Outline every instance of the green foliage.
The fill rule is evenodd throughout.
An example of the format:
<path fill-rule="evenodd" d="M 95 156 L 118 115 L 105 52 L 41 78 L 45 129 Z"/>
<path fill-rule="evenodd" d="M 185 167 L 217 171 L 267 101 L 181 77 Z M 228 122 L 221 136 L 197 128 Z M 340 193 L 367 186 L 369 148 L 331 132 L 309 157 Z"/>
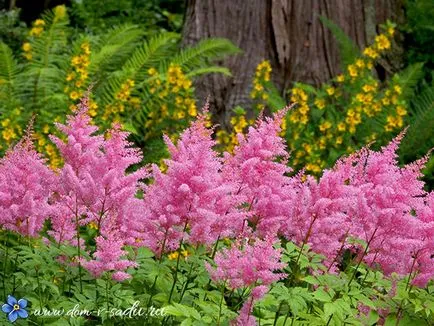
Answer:
<path fill-rule="evenodd" d="M 129 249 L 129 257 L 137 261 L 139 267 L 129 271 L 133 278 L 121 283 L 112 282 L 108 275 L 95 279 L 82 271 L 82 291 L 79 285 L 79 268 L 74 259 L 77 253 L 76 248 L 63 245 L 48 245 L 39 239 L 22 238 L 13 233 L 0 231 L 0 260 L 2 264 L 0 270 L 0 297 L 4 300 L 9 293 L 18 298 L 26 298 L 29 302 L 29 319 L 21 321 L 31 324 L 60 325 L 215 325 L 226 325 L 237 316 L 237 312 L 249 295 L 249 289 L 234 290 L 212 282 L 204 266 L 204 261 L 211 261 L 212 250 L 200 246 L 196 248 L 188 247 L 157 259 L 149 249 Z M 261 325 L 341 325 L 345 323 L 353 325 L 373 325 L 382 321 L 395 326 L 399 315 L 399 325 L 428 325 L 434 322 L 434 287 L 432 283 L 423 289 L 412 286 L 408 277 L 398 278 L 395 274 L 387 278 L 380 272 L 363 264 L 358 265 L 357 257 L 350 258 L 346 268 L 330 273 L 329 263 L 323 263 L 323 257 L 312 252 L 306 244 L 301 248 L 289 241 L 283 245 L 282 261 L 287 265 L 282 272 L 288 273 L 286 278 L 274 284 L 267 295 L 254 306 L 253 314 Z M 58 316 L 38 316 L 37 312 L 45 308 L 51 312 L 58 311 Z M 82 230 L 83 239 L 87 239 L 92 236 L 90 230 Z M 88 310 L 89 316 L 79 316 L 78 312 Z M 229 245 L 226 241 L 218 243 L 219 248 Z M 2 313 L 0 320 L 4 322 L 6 317 Z M 142 309 L 142 316 L 137 315 L 138 309 Z"/>
<path fill-rule="evenodd" d="M 33 23 L 19 53 L 14 53 L 6 43 L 0 43 L 0 109 L 2 132 L 0 136 L 0 150 L 4 150 L 19 138 L 23 128 L 33 114 L 37 115 L 35 126 L 39 148 L 46 152 L 53 166 L 61 164 L 54 148 L 47 143 L 46 135 L 53 131 L 48 128 L 48 121 L 62 121 L 67 114 L 75 110 L 80 99 L 88 89 L 92 88 L 92 97 L 90 101 L 90 113 L 100 126 L 109 127 L 115 121 L 125 124 L 141 148 L 160 142 L 163 131 L 173 135 L 184 128 L 197 113 L 194 96 L 193 79 L 203 74 L 218 73 L 231 75 L 227 68 L 215 65 L 212 61 L 240 52 L 230 41 L 222 39 L 209 39 L 192 46 L 181 48 L 179 34 L 166 32 L 150 35 L 144 32 L 143 26 L 129 23 L 95 30 L 93 34 L 80 32 L 70 25 L 66 6 L 57 6 Z M 160 118 L 160 111 L 167 106 L 166 115 L 175 118 L 176 124 Z M 163 151 L 156 152 L 148 160 L 160 160 Z M 159 86 L 167 89 L 166 93 L 156 92 L 155 84 L 158 79 Z M 176 68 L 177 75 L 169 78 L 168 71 Z M 176 96 L 182 96 L 186 103 L 175 102 Z M 80 5 L 96 5 L 94 1 L 84 1 Z"/>
<path fill-rule="evenodd" d="M 340 58 L 343 68 L 355 61 L 356 58 L 360 56 L 360 51 L 357 46 L 351 38 L 337 25 L 332 21 L 321 15 L 320 19 L 324 26 L 328 28 L 332 33 L 338 43 L 339 49 Z"/>
<path fill-rule="evenodd" d="M 406 58 L 409 65 L 416 62 L 426 62 L 425 70 L 427 80 L 431 79 L 430 73 L 434 67 L 434 38 L 433 34 L 434 28 L 434 2 L 430 0 L 408 0 L 405 2 L 406 6 L 406 10 L 407 24 L 402 28 L 405 35 Z"/>
<path fill-rule="evenodd" d="M 83 30 L 87 30 L 94 34 L 99 34 L 103 33 L 112 26 L 127 23 L 140 25 L 142 30 L 149 36 L 166 31 L 171 31 L 180 32 L 182 25 L 182 16 L 184 9 L 184 2 L 177 0 L 105 0 L 103 7 L 100 1 L 96 0 L 72 0 L 72 19 L 75 26 Z"/>
<path fill-rule="evenodd" d="M 19 50 L 26 35 L 27 29 L 25 23 L 19 20 L 20 11 L 19 9 L 9 10 L 2 9 L 0 12 L 0 41 L 1 41 L 7 44 L 15 51 Z M 0 5 L 1 8 L 1 2 Z"/>

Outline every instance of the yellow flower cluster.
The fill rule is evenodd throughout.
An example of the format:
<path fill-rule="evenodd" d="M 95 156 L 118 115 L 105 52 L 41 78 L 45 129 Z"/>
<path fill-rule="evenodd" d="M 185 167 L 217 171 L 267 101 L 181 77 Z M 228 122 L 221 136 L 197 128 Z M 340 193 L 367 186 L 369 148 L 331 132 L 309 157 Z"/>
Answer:
<path fill-rule="evenodd" d="M 383 99 L 383 103 L 391 104 L 394 105 L 394 110 L 389 113 L 386 118 L 385 131 L 390 132 L 402 128 L 404 124 L 403 117 L 407 115 L 407 110 L 403 101 L 399 97 L 402 93 L 402 88 L 398 85 L 394 85 L 393 87 L 385 92 L 385 96 Z"/>
<path fill-rule="evenodd" d="M 11 119 L 7 118 L 0 122 L 1 128 L 2 126 L 1 136 L 5 143 L 5 146 L 0 144 L 0 149 L 6 149 L 11 145 L 14 140 L 18 139 L 22 132 L 22 131 L 18 124 L 12 122 Z"/>
<path fill-rule="evenodd" d="M 175 251 L 169 254 L 168 255 L 168 259 L 171 260 L 177 260 L 179 256 L 179 251 Z M 181 252 L 181 256 L 185 258 L 189 256 L 189 252 L 186 250 L 182 250 Z"/>
<path fill-rule="evenodd" d="M 65 5 L 59 5 L 54 8 L 54 22 L 64 19 L 66 16 L 66 9 Z"/>
<path fill-rule="evenodd" d="M 229 133 L 222 129 L 217 131 L 216 135 L 216 139 L 217 143 L 223 147 L 225 151 L 232 153 L 235 147 L 238 143 L 237 134 L 239 133 L 243 133 L 245 129 L 250 123 L 246 119 L 245 110 L 238 112 L 235 116 L 231 117 L 230 122 L 231 127 L 233 132 Z"/>
<path fill-rule="evenodd" d="M 88 67 L 90 63 L 90 53 L 91 55 L 90 43 L 86 40 L 81 43 L 79 51 L 72 57 L 71 62 L 71 67 L 66 76 L 67 85 L 64 90 L 71 100 L 75 102 L 82 97 L 88 86 Z M 98 106 L 96 102 L 89 100 L 89 113 L 92 117 L 96 116 Z M 71 104 L 70 109 L 74 112 L 77 108 L 75 104 Z"/>
<path fill-rule="evenodd" d="M 154 132 L 166 121 L 171 120 L 176 120 L 178 124 L 173 124 L 163 131 L 170 135 L 176 134 L 182 126 L 186 126 L 186 122 L 192 118 L 197 116 L 197 109 L 194 97 L 194 90 L 192 86 L 192 81 L 185 74 L 182 70 L 181 66 L 171 63 L 166 74 L 161 74 L 154 68 L 148 69 L 149 81 L 149 89 L 150 93 L 159 99 L 155 103 L 160 103 L 158 107 L 152 108 L 150 112 L 145 127 L 151 132 L 146 136 L 151 137 Z"/>
<path fill-rule="evenodd" d="M 116 120 L 116 121 L 120 120 L 119 114 L 125 112 L 127 106 L 134 107 L 132 108 L 138 109 L 140 106 L 140 98 L 133 96 L 131 96 L 131 92 L 135 85 L 135 81 L 131 79 L 127 79 L 120 87 L 120 90 L 116 93 L 114 102 L 106 105 L 102 119 L 105 121 L 112 120 Z"/>
<path fill-rule="evenodd" d="M 292 103 L 297 103 L 298 105 L 290 114 L 289 121 L 294 124 L 299 122 L 303 125 L 307 124 L 309 120 L 309 113 L 310 109 L 308 105 L 308 96 L 304 90 L 298 87 L 294 87 L 291 91 L 292 95 L 290 99 Z"/>
<path fill-rule="evenodd" d="M 33 22 L 33 26 L 29 33 L 31 35 L 29 36 L 39 37 L 42 33 L 44 31 L 45 21 L 42 19 L 38 19 Z"/>
<path fill-rule="evenodd" d="M 31 60 L 33 56 L 32 57 L 31 49 L 32 51 L 32 47 L 30 43 L 30 42 L 25 42 L 24 44 L 23 42 L 22 48 L 24 52 L 23 55 L 27 60 Z"/>
<path fill-rule="evenodd" d="M 269 82 L 271 77 L 272 68 L 270 63 L 268 60 L 264 60 L 256 67 L 255 76 L 253 82 L 253 89 L 250 95 L 253 100 L 257 100 L 259 103 L 256 104 L 256 108 L 260 111 L 265 107 L 265 103 L 268 99 L 268 95 L 265 89 L 265 83 Z"/>
<path fill-rule="evenodd" d="M 39 152 L 44 152 L 49 162 L 50 167 L 53 169 L 59 168 L 62 165 L 63 161 L 55 145 L 47 141 L 50 131 L 50 127 L 48 125 L 44 125 L 42 129 L 42 133 L 35 133 L 36 144 Z"/>

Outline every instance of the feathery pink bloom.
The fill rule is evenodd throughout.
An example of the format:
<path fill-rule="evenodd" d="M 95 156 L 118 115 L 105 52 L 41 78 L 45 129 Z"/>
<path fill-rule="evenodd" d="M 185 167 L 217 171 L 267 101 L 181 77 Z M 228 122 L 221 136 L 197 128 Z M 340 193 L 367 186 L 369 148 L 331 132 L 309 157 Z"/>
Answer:
<path fill-rule="evenodd" d="M 235 147 L 234 156 L 226 153 L 223 173 L 226 180 L 237 185 L 240 190 L 238 196 L 245 205 L 249 220 L 260 237 L 276 236 L 282 222 L 286 217 L 286 212 L 291 201 L 291 193 L 287 192 L 287 186 L 290 182 L 290 178 L 284 175 L 292 171 L 287 165 L 288 154 L 286 150 L 285 140 L 279 136 L 282 120 L 288 109 L 283 109 L 272 117 L 264 120 L 258 120 L 256 127 L 250 127 L 247 136 L 238 135 L 239 145 Z"/>
<path fill-rule="evenodd" d="M 45 165 L 45 161 L 40 154 L 35 151 L 31 137 L 31 130 L 29 129 L 28 133 L 14 148 L 9 150 L 6 154 L 0 161 L 0 227 L 17 232 L 25 236 L 36 237 L 43 226 L 45 220 L 49 217 L 52 212 L 52 208 L 49 201 L 56 179 L 54 173 Z"/>
<path fill-rule="evenodd" d="M 144 201 L 146 209 L 146 221 L 144 233 L 145 237 L 144 243 L 158 255 L 165 251 L 172 251 L 177 249 L 181 240 L 194 244 L 204 244 L 209 245 L 216 241 L 218 237 L 228 235 L 231 230 L 225 222 L 232 220 L 242 220 L 231 195 L 236 191 L 235 187 L 223 179 L 221 175 L 222 162 L 213 149 L 215 142 L 211 137 L 212 131 L 205 126 L 205 115 L 203 114 L 184 131 L 176 146 L 168 137 L 164 137 L 172 158 L 166 160 L 167 172 L 163 173 L 154 165 L 154 182 L 146 190 Z"/>
<path fill-rule="evenodd" d="M 133 149 L 127 139 L 128 133 L 120 131 L 120 125 L 115 125 L 108 133 L 108 140 L 101 135 L 94 135 L 99 129 L 91 124 L 91 119 L 88 115 L 87 99 L 84 99 L 80 109 L 75 115 L 69 117 L 66 125 L 57 124 L 58 129 L 67 137 L 65 142 L 55 136 L 51 137 L 62 155 L 65 163 L 59 172 L 59 185 L 57 191 L 57 213 L 52 218 L 53 230 L 49 233 L 58 241 L 67 241 L 74 245 L 78 245 L 77 232 L 77 224 L 81 226 L 91 224 L 98 229 L 97 249 L 93 256 L 95 260 L 84 264 L 94 275 L 98 275 L 105 271 L 122 271 L 131 265 L 124 264 L 125 260 L 115 261 L 121 257 L 121 248 L 127 245 L 135 245 L 141 242 L 136 240 L 142 235 L 143 202 L 134 197 L 142 186 L 140 180 L 147 177 L 148 173 L 143 169 L 127 174 L 126 169 L 141 161 L 142 157 L 138 149 Z M 109 239 L 116 239 L 113 244 L 117 249 L 116 254 L 104 251 L 113 249 L 105 242 Z M 111 256 L 110 265 L 108 259 L 104 260 L 105 255 Z"/>

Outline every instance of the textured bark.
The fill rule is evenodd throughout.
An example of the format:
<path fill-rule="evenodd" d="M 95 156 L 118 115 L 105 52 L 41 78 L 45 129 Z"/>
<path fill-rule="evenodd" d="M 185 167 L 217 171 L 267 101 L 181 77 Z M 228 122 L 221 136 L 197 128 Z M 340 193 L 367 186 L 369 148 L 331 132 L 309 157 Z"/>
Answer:
<path fill-rule="evenodd" d="M 226 125 L 231 109 L 238 105 L 249 109 L 251 102 L 249 95 L 256 65 L 264 59 L 270 60 L 273 68 L 273 80 L 280 90 L 288 88 L 296 81 L 317 85 L 328 80 L 340 72 L 340 65 L 338 47 L 334 37 L 320 21 L 319 17 L 324 16 L 339 25 L 355 42 L 361 48 L 372 41 L 378 29 L 378 25 L 389 19 L 395 22 L 402 22 L 403 12 L 401 0 L 188 0 L 183 35 L 185 44 L 193 44 L 202 38 L 215 37 L 226 37 L 243 50 L 243 54 L 226 59 L 224 64 L 232 70 L 233 76 L 229 78 L 217 75 L 203 77 L 196 85 L 197 93 L 200 99 L 210 95 L 211 106 L 216 114 L 219 122 Z M 385 60 L 383 73 L 393 69 L 396 60 Z"/>

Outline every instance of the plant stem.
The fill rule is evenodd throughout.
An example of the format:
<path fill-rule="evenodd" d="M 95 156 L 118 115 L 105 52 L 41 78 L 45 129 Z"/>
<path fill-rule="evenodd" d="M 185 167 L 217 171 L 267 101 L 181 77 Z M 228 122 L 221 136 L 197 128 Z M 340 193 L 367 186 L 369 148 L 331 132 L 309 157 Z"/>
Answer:
<path fill-rule="evenodd" d="M 378 226 L 374 231 L 366 246 L 366 247 L 352 275 L 348 284 L 348 288 L 350 286 L 353 280 L 354 279 L 360 265 L 368 251 L 369 247 L 371 243 L 374 238 L 376 231 L 377 233 L 378 228 Z"/>
<path fill-rule="evenodd" d="M 307 233 L 304 239 L 301 247 L 300 250 L 299 254 L 296 260 L 295 265 L 297 265 L 301 256 L 303 249 L 307 242 L 310 236 L 312 231 L 313 225 L 318 215 L 314 214 Z"/>
<path fill-rule="evenodd" d="M 181 253 L 181 248 L 183 244 L 184 236 L 184 234 L 187 228 L 188 222 L 189 221 L 186 221 L 184 227 L 181 240 L 178 248 L 178 252 L 176 268 L 175 272 L 174 279 L 171 290 L 169 296 L 168 302 L 171 303 L 171 299 L 173 294 L 174 289 L 176 285 L 178 276 L 179 265 Z"/>
<path fill-rule="evenodd" d="M 220 324 L 221 313 L 222 309 L 222 305 L 224 298 L 224 294 L 225 286 L 226 282 L 225 282 L 222 287 L 221 298 L 219 305 L 219 312 L 217 320 L 217 325 L 219 326 Z"/>
<path fill-rule="evenodd" d="M 276 326 L 277 322 L 280 312 L 281 308 L 283 304 L 282 300 L 279 305 L 278 309 L 275 314 L 274 323 L 273 321 L 273 326 Z"/>
<path fill-rule="evenodd" d="M 78 200 L 76 196 L 75 213 L 76 230 L 77 234 L 77 247 L 78 263 L 79 275 L 80 293 L 82 294 L 83 292 L 81 266 L 81 260 L 80 235 L 80 231 L 78 213 Z"/>
<path fill-rule="evenodd" d="M 190 265 L 189 273 L 187 275 L 187 279 L 184 286 L 179 300 L 178 303 L 181 303 L 183 297 L 188 287 L 189 281 L 191 275 L 193 264 L 190 264 Z"/>
<path fill-rule="evenodd" d="M 9 234 L 8 232 L 6 233 L 5 242 L 4 240 L 6 249 L 5 253 L 3 270 L 2 281 L 3 287 L 4 297 L 6 300 L 6 286 L 5 282 L 6 276 L 6 270 L 7 260 L 9 252 L 9 247 L 8 243 L 9 238 Z"/>

